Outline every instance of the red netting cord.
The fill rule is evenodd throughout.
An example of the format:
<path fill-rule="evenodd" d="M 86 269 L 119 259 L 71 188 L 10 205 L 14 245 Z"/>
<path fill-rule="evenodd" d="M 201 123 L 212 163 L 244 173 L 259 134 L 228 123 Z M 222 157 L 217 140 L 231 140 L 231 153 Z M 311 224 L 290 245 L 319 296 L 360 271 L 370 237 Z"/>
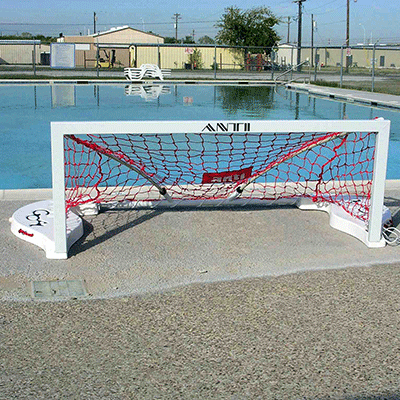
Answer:
<path fill-rule="evenodd" d="M 253 179 L 262 175 L 281 164 L 308 150 L 310 150 L 314 147 L 320 145 L 340 136 L 343 133 L 334 132 L 336 133 L 330 133 L 320 138 L 316 138 L 301 145 L 300 148 L 294 149 L 290 151 L 279 159 L 273 161 L 267 165 L 264 169 L 253 174 L 249 180 Z M 240 185 L 239 182 L 236 187 Z M 335 157 L 331 158 L 334 159 Z"/>
<path fill-rule="evenodd" d="M 298 132 L 284 134 L 236 133 L 213 132 L 205 134 L 152 134 L 88 135 L 81 137 L 69 135 L 66 140 L 66 170 L 67 208 L 84 203 L 94 202 L 98 203 L 118 201 L 160 201 L 160 195 L 153 185 L 163 185 L 173 199 L 202 200 L 225 199 L 239 187 L 247 187 L 241 197 L 271 200 L 307 197 L 315 201 L 327 201 L 338 204 L 351 214 L 359 214 L 362 208 L 361 220 L 368 218 L 373 162 L 373 133 L 333 132 L 323 134 Z M 348 200 L 351 195 L 364 199 L 362 204 L 354 205 Z M 204 179 L 206 174 L 211 175 L 211 179 Z"/>
<path fill-rule="evenodd" d="M 333 147 L 333 149 L 334 155 L 324 163 L 321 167 L 319 175 L 319 178 L 317 182 L 315 190 L 315 194 L 312 200 L 317 203 L 318 199 L 323 197 L 320 188 L 321 183 L 323 180 L 323 175 L 325 171 L 325 167 L 329 165 L 334 159 L 338 157 L 338 155 L 337 150 L 343 146 L 346 142 L 347 138 L 347 135 L 343 137 L 341 141 L 338 145 Z"/>
<path fill-rule="evenodd" d="M 144 165 L 137 165 L 125 154 L 121 151 L 114 151 L 108 148 L 100 146 L 98 144 L 77 138 L 75 135 L 69 135 L 69 137 L 77 143 L 82 145 L 100 154 L 108 156 L 114 157 L 122 161 L 135 167 L 140 170 L 144 173 L 146 173 Z M 153 174 L 147 174 L 151 177 Z"/>

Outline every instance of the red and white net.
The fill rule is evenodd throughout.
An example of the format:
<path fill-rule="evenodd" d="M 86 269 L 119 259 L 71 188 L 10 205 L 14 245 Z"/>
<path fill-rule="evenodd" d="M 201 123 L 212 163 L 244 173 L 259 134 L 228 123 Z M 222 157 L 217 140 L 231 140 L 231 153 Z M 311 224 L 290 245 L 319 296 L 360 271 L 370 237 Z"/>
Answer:
<path fill-rule="evenodd" d="M 142 202 L 157 202 L 164 199 L 159 189 L 164 190 L 173 201 L 192 200 L 204 201 L 205 206 L 208 200 L 227 199 L 239 189 L 244 189 L 240 195 L 242 199 L 266 200 L 273 201 L 306 197 L 316 202 L 326 202 L 340 205 L 349 213 L 364 221 L 368 220 L 374 156 L 375 134 L 366 132 L 331 133 L 234 133 L 218 132 L 191 134 L 144 134 L 70 135 L 65 137 L 66 193 L 66 209 L 87 203 Z"/>

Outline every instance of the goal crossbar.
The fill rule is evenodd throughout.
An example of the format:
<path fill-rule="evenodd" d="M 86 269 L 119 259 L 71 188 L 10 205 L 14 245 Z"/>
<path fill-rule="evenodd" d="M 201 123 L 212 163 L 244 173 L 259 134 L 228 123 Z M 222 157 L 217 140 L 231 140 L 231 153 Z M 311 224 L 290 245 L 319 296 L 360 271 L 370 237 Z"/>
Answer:
<path fill-rule="evenodd" d="M 91 177 L 99 172 L 109 177 L 115 173 L 108 165 L 105 169 L 105 159 L 112 160 L 118 170 L 124 169 L 124 179 L 128 182 L 132 173 L 140 177 L 133 181 L 137 184 L 142 178 L 146 181 L 135 189 L 122 188 L 113 199 L 114 203 L 154 207 L 158 204 L 167 204 L 168 207 L 198 205 L 229 205 L 257 203 L 259 199 L 277 202 L 283 198 L 295 203 L 299 198 L 306 197 L 310 203 L 334 205 L 349 212 L 349 206 L 343 207 L 341 203 L 357 203 L 368 211 L 365 217 L 361 212 L 360 224 L 366 233 L 365 243 L 372 248 L 382 246 L 382 217 L 384 210 L 384 194 L 390 127 L 390 121 L 382 119 L 369 120 L 327 120 L 267 121 L 259 120 L 237 121 L 131 121 L 51 122 L 54 226 L 54 258 L 67 258 L 68 250 L 66 211 L 81 203 L 101 202 L 121 184 L 118 180 L 103 188 L 104 176 L 90 187 L 97 193 L 102 192 L 98 199 L 85 192 L 85 184 L 75 183 L 83 178 L 77 167 L 83 158 L 93 160 L 81 167 Z M 74 142 L 68 151 L 78 151 L 74 146 L 87 149 L 88 155 L 74 154 L 67 160 L 66 141 Z M 285 193 L 267 193 L 265 187 L 272 188 L 284 187 Z M 211 153 L 206 149 L 208 136 L 213 138 Z M 155 138 L 150 146 L 140 144 L 148 137 Z M 181 146 L 188 147 L 182 159 L 178 158 Z M 182 135 L 186 141 L 170 141 L 176 135 Z M 342 172 L 345 162 L 352 162 L 351 167 Z M 129 144 L 122 143 L 128 136 L 135 139 Z M 324 177 L 329 164 L 331 178 Z M 74 203 L 70 198 L 79 194 L 79 200 Z M 297 175 L 299 180 L 295 185 L 290 181 Z M 286 182 L 278 172 L 270 173 L 282 169 Z M 358 218 L 357 212 L 350 211 L 352 218 Z M 311 183 L 302 183 L 305 174 Z M 196 141 L 198 137 L 206 138 L 205 142 Z M 120 143 L 111 138 L 123 137 Z M 187 142 L 189 137 L 194 138 L 194 144 Z M 67 168 L 74 170 L 70 177 Z M 240 144 L 242 139 L 247 141 L 245 145 Z M 174 171 L 166 174 L 166 168 Z M 162 145 L 167 147 L 164 155 Z M 271 141 L 271 148 L 265 150 Z M 353 154 L 347 154 L 351 147 Z M 308 171 L 315 166 L 316 171 Z M 142 153 L 138 155 L 137 146 Z M 317 146 L 323 150 L 316 151 Z M 365 137 L 368 144 L 363 143 Z"/>

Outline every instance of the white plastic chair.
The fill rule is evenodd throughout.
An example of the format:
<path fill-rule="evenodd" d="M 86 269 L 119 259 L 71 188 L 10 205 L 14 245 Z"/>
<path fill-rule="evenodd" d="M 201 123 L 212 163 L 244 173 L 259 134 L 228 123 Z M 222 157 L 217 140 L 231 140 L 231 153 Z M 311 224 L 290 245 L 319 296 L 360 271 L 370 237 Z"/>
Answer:
<path fill-rule="evenodd" d="M 149 64 L 143 64 L 138 68 L 125 68 L 124 71 L 125 78 L 130 81 L 139 81 L 146 77 L 151 78 L 159 78 L 160 80 L 164 80 L 164 76 L 168 76 L 172 73 L 170 69 L 160 69 L 157 65 Z"/>

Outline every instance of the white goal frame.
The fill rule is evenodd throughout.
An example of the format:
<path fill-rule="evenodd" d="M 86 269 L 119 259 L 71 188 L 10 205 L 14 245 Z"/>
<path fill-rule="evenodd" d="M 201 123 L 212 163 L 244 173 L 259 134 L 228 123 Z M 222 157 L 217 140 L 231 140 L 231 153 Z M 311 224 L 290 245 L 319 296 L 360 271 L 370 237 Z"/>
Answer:
<path fill-rule="evenodd" d="M 228 129 L 223 133 L 236 133 L 246 122 L 246 132 L 280 133 L 297 132 L 312 133 L 335 132 L 376 132 L 370 211 L 367 235 L 365 239 L 361 239 L 370 247 L 381 247 L 385 245 L 382 236 L 382 217 L 384 209 L 384 195 L 390 131 L 390 121 L 381 118 L 373 120 L 265 120 L 229 121 L 107 121 L 85 122 L 51 122 L 52 176 L 53 196 L 54 230 L 54 251 L 50 258 L 57 258 L 64 259 L 68 257 L 67 226 L 65 208 L 65 182 L 64 135 L 113 134 L 150 134 L 199 133 L 208 134 L 204 130 L 206 126 L 216 127 L 218 123 Z"/>

